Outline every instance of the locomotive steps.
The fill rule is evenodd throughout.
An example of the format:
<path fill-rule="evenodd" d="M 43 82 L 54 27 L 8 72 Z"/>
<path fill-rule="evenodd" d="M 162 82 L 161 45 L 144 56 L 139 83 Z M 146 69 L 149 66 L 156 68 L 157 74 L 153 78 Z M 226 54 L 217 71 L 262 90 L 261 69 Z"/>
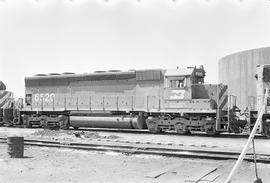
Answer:
<path fill-rule="evenodd" d="M 79 143 L 69 142 L 53 141 L 45 140 L 29 139 L 25 139 L 23 143 L 27 146 L 34 146 L 56 148 L 66 148 L 71 149 L 91 151 L 110 152 L 115 152 L 127 155 L 139 155 L 137 154 L 146 155 L 153 155 L 170 157 L 189 158 L 209 159 L 220 160 L 237 159 L 240 153 L 231 151 L 220 151 L 206 150 L 191 148 L 182 147 L 176 148 L 172 148 L 167 146 L 154 144 L 138 144 L 140 143 L 132 144 L 117 143 L 114 141 L 108 141 L 104 142 L 100 141 L 93 141 L 90 143 Z M 256 159 L 257 157 L 257 162 L 266 163 L 270 163 L 270 155 L 266 154 L 257 154 Z M 246 161 L 253 162 L 253 154 L 248 153 L 245 159 Z M 0 143 L 6 143 L 6 138 L 2 137 L 0 139 Z"/>

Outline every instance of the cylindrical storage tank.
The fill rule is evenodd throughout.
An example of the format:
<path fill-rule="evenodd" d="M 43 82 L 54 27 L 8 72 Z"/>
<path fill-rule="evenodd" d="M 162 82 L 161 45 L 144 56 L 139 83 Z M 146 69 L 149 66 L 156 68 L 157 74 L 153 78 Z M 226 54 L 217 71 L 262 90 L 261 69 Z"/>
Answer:
<path fill-rule="evenodd" d="M 7 152 L 11 158 L 23 158 L 24 150 L 24 137 L 19 137 L 16 136 L 12 137 L 7 137 L 7 141 L 8 147 Z"/>
<path fill-rule="evenodd" d="M 256 81 L 255 77 L 257 65 L 266 64 L 270 64 L 270 47 L 264 47 L 266 48 L 261 48 L 244 51 L 235 53 L 224 57 L 220 59 L 218 64 L 219 70 L 219 82 L 228 85 L 228 95 L 236 96 L 236 104 L 241 110 L 245 110 L 247 106 L 256 110 Z"/>
<path fill-rule="evenodd" d="M 73 127 L 80 127 L 99 128 L 112 128 L 131 129 L 140 129 L 144 128 L 145 124 L 144 126 L 145 121 L 144 118 L 140 117 L 135 117 L 115 116 L 111 116 L 107 117 L 107 116 L 102 117 L 98 116 L 70 116 L 70 125 Z"/>

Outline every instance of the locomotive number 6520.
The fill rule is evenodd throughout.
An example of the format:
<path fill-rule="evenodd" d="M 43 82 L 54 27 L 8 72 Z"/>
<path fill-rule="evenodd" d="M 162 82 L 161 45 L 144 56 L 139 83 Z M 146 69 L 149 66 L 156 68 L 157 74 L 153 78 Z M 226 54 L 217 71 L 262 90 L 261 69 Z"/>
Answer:
<path fill-rule="evenodd" d="M 35 102 L 43 101 L 46 102 L 52 102 L 54 100 L 55 96 L 55 94 L 53 93 L 38 93 L 34 95 L 34 98 Z"/>

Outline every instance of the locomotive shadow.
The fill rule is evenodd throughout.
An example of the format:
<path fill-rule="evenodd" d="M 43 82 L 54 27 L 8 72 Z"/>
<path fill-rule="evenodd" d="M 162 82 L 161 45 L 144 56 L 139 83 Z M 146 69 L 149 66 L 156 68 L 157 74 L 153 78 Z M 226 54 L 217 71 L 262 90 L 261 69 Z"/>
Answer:
<path fill-rule="evenodd" d="M 203 133 L 196 132 L 187 134 L 178 134 L 175 132 L 167 132 L 163 133 L 155 134 L 150 133 L 148 130 L 139 130 L 121 129 L 115 129 L 103 128 L 105 129 L 97 128 L 86 128 L 74 129 L 70 128 L 69 130 L 74 131 L 80 131 L 97 132 L 101 132 L 120 133 L 125 133 L 144 134 L 160 135 L 179 136 L 192 136 L 205 137 L 224 138 L 247 138 L 250 136 L 243 134 L 228 134 L 224 133 L 224 134 L 221 133 L 217 135 L 211 135 Z M 259 135 L 255 137 L 259 139 L 264 139 L 265 137 Z"/>
<path fill-rule="evenodd" d="M 23 157 L 19 159 L 30 159 L 34 157 L 31 156 L 23 156 Z"/>

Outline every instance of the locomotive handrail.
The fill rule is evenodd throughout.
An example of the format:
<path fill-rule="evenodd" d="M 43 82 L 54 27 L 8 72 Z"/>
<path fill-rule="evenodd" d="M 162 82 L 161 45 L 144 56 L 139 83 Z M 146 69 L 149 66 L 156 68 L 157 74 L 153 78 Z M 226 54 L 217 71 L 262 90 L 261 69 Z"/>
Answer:
<path fill-rule="evenodd" d="M 52 100 L 54 101 L 52 101 L 53 107 L 52 105 L 53 108 L 53 112 L 55 109 L 55 100 L 53 96 Z"/>
<path fill-rule="evenodd" d="M 148 112 L 149 110 L 149 96 L 147 94 L 146 99 L 146 106 Z"/>
<path fill-rule="evenodd" d="M 116 108 L 118 112 L 119 108 L 119 104 L 118 101 L 119 103 L 118 99 L 119 101 L 118 96 L 116 96 Z"/>
<path fill-rule="evenodd" d="M 267 104 L 267 99 L 269 95 L 269 88 L 266 88 L 266 90 L 263 104 L 260 110 L 259 116 L 258 117 L 255 123 L 251 133 L 246 144 L 243 149 L 238 159 L 230 173 L 225 182 L 226 183 L 231 183 L 231 180 L 233 176 L 234 175 L 241 164 L 246 154 L 249 149 L 251 143 L 254 138 L 255 133 L 258 127 L 266 108 Z"/>
<path fill-rule="evenodd" d="M 42 97 L 41 102 L 41 110 L 42 112 L 44 107 L 43 104 L 44 102 Z"/>
<path fill-rule="evenodd" d="M 102 107 L 104 112 L 105 110 L 105 105 L 104 100 L 105 102 L 105 98 L 106 97 L 102 96 Z"/>
<path fill-rule="evenodd" d="M 131 97 L 131 109 L 133 112 L 134 108 L 134 99 L 132 95 Z"/>
<path fill-rule="evenodd" d="M 92 101 L 91 100 L 91 96 L 89 96 L 89 109 L 91 112 L 92 106 L 91 105 Z"/>
<path fill-rule="evenodd" d="M 104 111 L 107 110 L 117 110 L 115 111 L 124 110 L 129 110 L 133 111 L 136 104 L 134 101 L 135 101 L 135 97 L 132 95 L 127 97 L 118 95 L 116 96 L 107 96 L 101 95 L 99 99 L 94 100 L 95 96 L 90 95 L 85 98 L 83 98 L 76 96 L 72 96 L 68 98 L 67 97 L 63 97 L 62 102 L 63 107 L 65 110 L 69 109 L 79 110 L 87 108 L 87 109 L 91 111 L 91 110 L 100 109 Z M 54 106 L 53 103 L 50 103 L 50 107 L 56 107 L 55 100 L 54 101 Z M 44 103 L 44 105 L 48 106 L 48 103 Z"/>
<path fill-rule="evenodd" d="M 64 109 L 66 110 L 67 109 L 66 102 L 66 97 L 64 97 Z"/>

